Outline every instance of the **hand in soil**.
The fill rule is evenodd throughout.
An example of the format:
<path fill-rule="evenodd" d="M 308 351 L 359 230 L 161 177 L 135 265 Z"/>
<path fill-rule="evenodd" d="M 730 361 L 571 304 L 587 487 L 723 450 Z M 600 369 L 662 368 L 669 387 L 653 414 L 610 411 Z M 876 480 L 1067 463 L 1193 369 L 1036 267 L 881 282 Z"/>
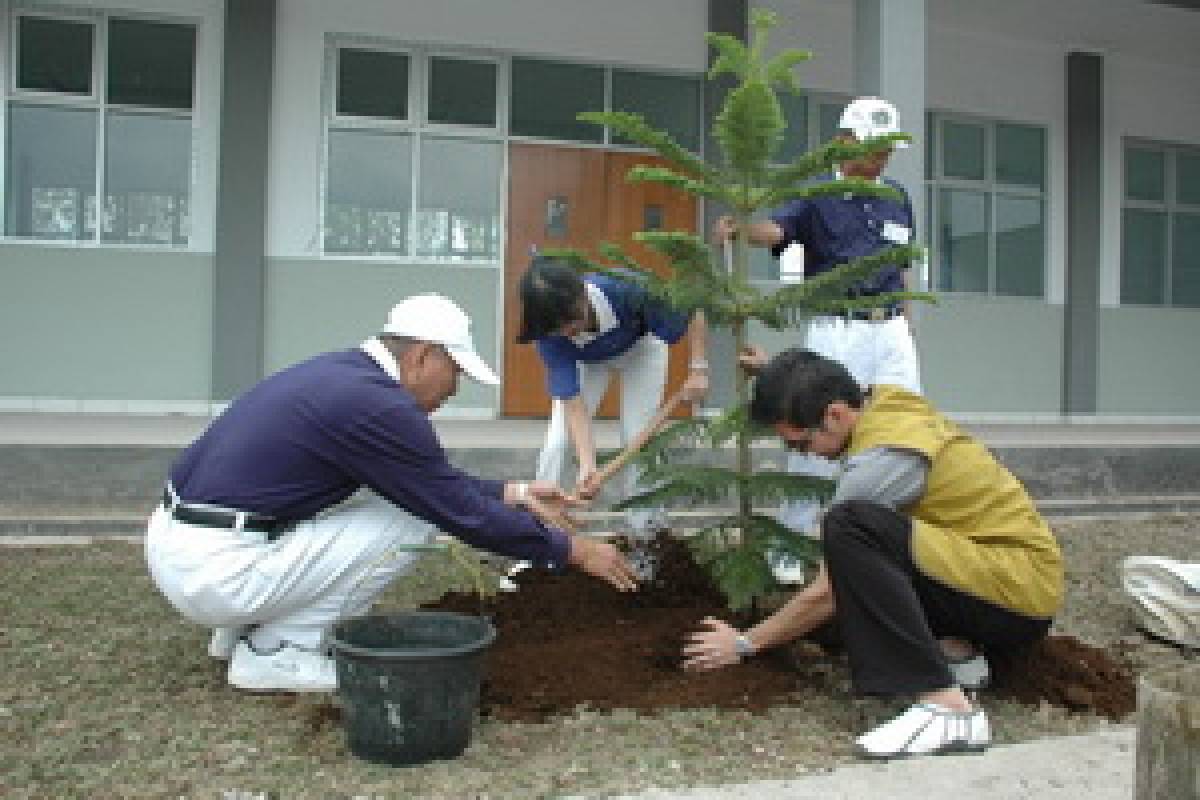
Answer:
<path fill-rule="evenodd" d="M 638 585 L 636 573 L 619 549 L 610 543 L 577 536 L 572 536 L 569 563 L 581 571 L 605 581 L 621 591 L 635 591 Z"/>
<path fill-rule="evenodd" d="M 724 621 L 708 616 L 702 622 L 706 629 L 692 633 L 683 649 L 684 660 L 683 669 L 691 671 L 705 671 L 736 664 L 741 660 L 736 651 L 735 641 L 740 632 Z"/>

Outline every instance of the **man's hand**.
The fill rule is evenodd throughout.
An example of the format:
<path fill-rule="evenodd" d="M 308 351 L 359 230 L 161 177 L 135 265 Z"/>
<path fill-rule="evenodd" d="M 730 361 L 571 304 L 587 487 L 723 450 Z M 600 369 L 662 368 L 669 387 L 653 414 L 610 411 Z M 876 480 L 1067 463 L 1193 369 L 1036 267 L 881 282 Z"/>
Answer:
<path fill-rule="evenodd" d="M 717 218 L 714 222 L 712 230 L 712 239 L 719 244 L 736 238 L 738 231 L 737 224 L 732 216 L 724 215 Z"/>
<path fill-rule="evenodd" d="M 710 617 L 701 622 L 707 628 L 694 632 L 683 649 L 684 660 L 683 669 L 691 671 L 707 671 L 739 663 L 741 659 L 736 650 L 736 640 L 741 632 L 723 621 Z"/>
<path fill-rule="evenodd" d="M 691 369 L 686 380 L 682 387 L 684 399 L 689 402 L 700 402 L 706 395 L 709 388 L 709 378 L 707 369 Z"/>
<path fill-rule="evenodd" d="M 545 524 L 572 533 L 577 532 L 578 522 L 568 513 L 567 509 L 581 505 L 578 501 L 564 493 L 558 486 L 548 481 L 534 481 L 532 482 L 512 482 L 505 485 L 505 502 L 511 505 L 516 505 L 526 508 Z"/>
<path fill-rule="evenodd" d="M 594 464 L 588 467 L 580 468 L 579 475 L 575 489 L 575 497 L 581 501 L 591 501 L 599 492 L 601 487 L 600 474 Z"/>
<path fill-rule="evenodd" d="M 749 375 L 757 375 L 768 362 L 769 358 L 765 350 L 757 346 L 752 345 L 744 348 L 738 356 L 738 364 Z"/>
<path fill-rule="evenodd" d="M 569 564 L 583 572 L 606 581 L 620 591 L 632 591 L 637 589 L 637 580 L 635 572 L 622 553 L 613 545 L 606 542 L 576 535 L 571 537 L 571 547 L 569 557 Z"/>

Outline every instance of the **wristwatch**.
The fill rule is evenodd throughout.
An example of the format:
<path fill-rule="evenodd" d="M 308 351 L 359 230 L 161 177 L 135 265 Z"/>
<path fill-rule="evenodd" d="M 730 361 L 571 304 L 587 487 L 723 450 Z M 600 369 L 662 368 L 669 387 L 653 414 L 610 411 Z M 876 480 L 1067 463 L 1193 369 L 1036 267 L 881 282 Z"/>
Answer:
<path fill-rule="evenodd" d="M 709 361 L 702 359 L 695 359 L 689 362 L 689 369 L 695 371 L 705 371 L 709 369 Z"/>
<path fill-rule="evenodd" d="M 735 652 L 738 657 L 743 659 L 753 655 L 755 651 L 754 647 L 747 635 L 743 633 L 738 633 L 734 640 L 734 646 Z"/>

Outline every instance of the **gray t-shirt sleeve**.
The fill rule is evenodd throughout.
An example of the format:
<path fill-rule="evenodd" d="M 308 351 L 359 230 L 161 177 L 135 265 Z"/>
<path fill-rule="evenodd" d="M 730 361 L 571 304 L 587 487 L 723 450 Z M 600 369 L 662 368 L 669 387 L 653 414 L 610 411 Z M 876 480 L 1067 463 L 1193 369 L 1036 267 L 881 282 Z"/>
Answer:
<path fill-rule="evenodd" d="M 913 505 L 924 491 L 929 469 L 928 461 L 921 455 L 913 451 L 883 447 L 866 450 L 847 459 L 841 478 L 838 480 L 832 504 L 851 500 L 864 500 L 898 510 Z"/>

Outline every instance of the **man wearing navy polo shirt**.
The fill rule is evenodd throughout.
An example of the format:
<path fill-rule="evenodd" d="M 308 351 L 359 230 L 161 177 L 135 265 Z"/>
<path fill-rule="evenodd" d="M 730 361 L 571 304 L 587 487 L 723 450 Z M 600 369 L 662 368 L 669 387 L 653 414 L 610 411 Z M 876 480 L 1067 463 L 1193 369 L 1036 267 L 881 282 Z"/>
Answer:
<path fill-rule="evenodd" d="M 230 659 L 228 679 L 234 687 L 259 691 L 331 691 L 337 686 L 333 661 L 321 651 L 326 633 L 340 619 L 364 613 L 393 578 L 409 569 L 415 557 L 410 546 L 426 544 L 440 530 L 482 549 L 552 567 L 572 566 L 626 591 L 636 587 L 632 569 L 613 545 L 568 534 L 562 492 L 547 483 L 481 481 L 450 465 L 427 416 L 456 392 L 460 372 L 489 385 L 499 380 L 475 350 L 466 314 L 448 298 L 430 294 L 410 297 L 394 307 L 382 333 L 353 349 L 323 354 L 272 375 L 236 399 L 173 464 L 162 502 L 149 519 L 144 550 L 152 578 L 171 604 L 190 620 L 215 628 L 209 655 Z"/>
<path fill-rule="evenodd" d="M 630 441 L 648 425 L 661 401 L 667 377 L 668 347 L 689 331 L 690 367 L 684 390 L 686 400 L 697 401 L 707 392 L 706 329 L 701 316 L 692 321 L 655 300 L 637 285 L 605 274 L 580 275 L 574 269 L 552 258 L 536 255 L 520 283 L 522 325 L 517 342 L 534 342 L 545 366 L 548 391 L 553 401 L 550 423 L 537 466 L 537 479 L 559 484 L 568 448 L 573 443 L 579 472 L 575 491 L 588 499 L 598 492 L 596 459 L 591 420 L 614 374 L 621 376 L 621 430 L 623 442 Z M 633 510 L 627 515 L 631 534 L 645 539 L 664 524 L 659 511 Z M 638 473 L 627 467 L 625 490 L 631 492 Z"/>
<path fill-rule="evenodd" d="M 891 153 L 885 150 L 844 164 L 835 176 L 883 182 L 900 193 L 901 199 L 847 195 L 796 199 L 773 213 L 769 221 L 750 224 L 746 232 L 749 244 L 769 248 L 777 259 L 794 246 L 803 247 L 804 276 L 813 277 L 848 262 L 912 240 L 914 229 L 913 209 L 903 186 L 881 176 Z M 901 304 L 887 308 L 830 316 L 815 316 L 808 322 L 805 348 L 842 363 L 862 386 L 890 383 L 920 394 L 918 360 L 905 309 Z M 895 106 L 877 97 L 859 97 L 846 106 L 839 122 L 840 136 L 862 140 L 899 131 Z M 850 291 L 851 298 L 903 291 L 907 285 L 907 268 L 889 265 Z M 782 521 L 796 531 L 816 536 L 820 507 L 814 500 L 788 503 L 781 512 Z M 811 454 L 789 454 L 789 472 L 831 478 L 835 473 L 835 463 Z M 798 582 L 805 576 L 798 563 L 775 563 L 775 576 L 783 582 Z M 714 237 L 721 242 L 739 234 L 732 219 L 724 216 L 715 224 Z"/>

